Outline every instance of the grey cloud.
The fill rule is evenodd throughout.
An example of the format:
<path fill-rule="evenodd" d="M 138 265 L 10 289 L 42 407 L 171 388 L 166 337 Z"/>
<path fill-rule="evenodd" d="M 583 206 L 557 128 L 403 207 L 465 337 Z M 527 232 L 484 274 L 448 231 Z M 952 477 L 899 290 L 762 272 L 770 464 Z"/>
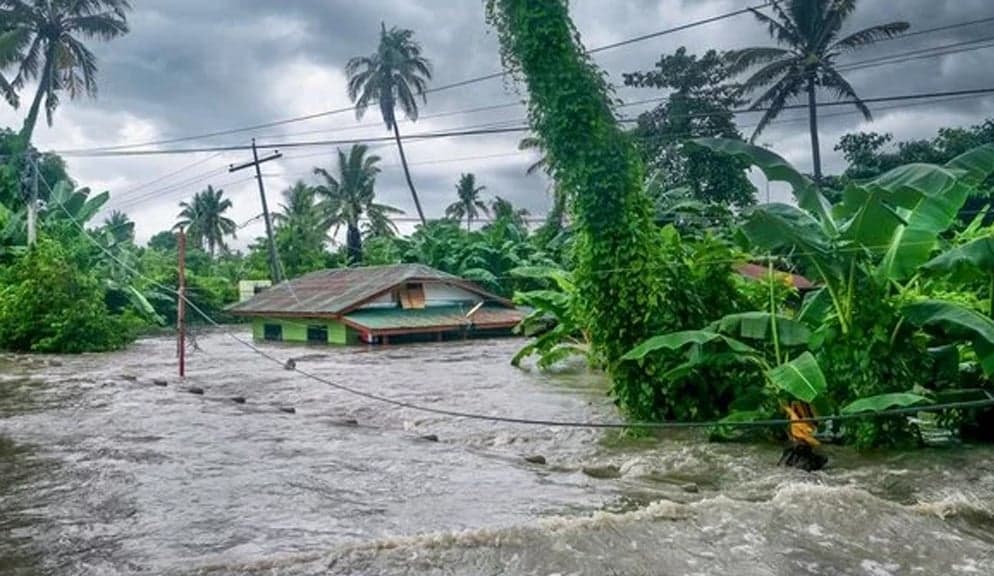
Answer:
<path fill-rule="evenodd" d="M 317 0 L 147 0 L 136 4 L 130 36 L 111 43 L 93 45 L 100 60 L 100 99 L 65 102 L 44 142 L 54 148 L 70 148 L 82 138 L 105 145 L 143 138 L 141 131 L 153 126 L 155 138 L 170 138 L 253 124 L 336 108 L 346 101 L 341 85 L 331 85 L 349 57 L 374 51 L 380 21 L 413 29 L 434 64 L 436 86 L 500 70 L 496 39 L 483 20 L 483 0 L 388 0 L 357 2 Z M 216 177 L 177 188 L 174 183 L 245 158 L 246 154 L 226 154 L 141 191 L 128 192 L 135 186 L 203 159 L 208 155 L 130 159 L 70 159 L 70 167 L 86 183 L 109 186 L 124 201 L 162 190 L 128 209 L 138 221 L 140 239 L 172 224 L 178 201 L 209 183 L 223 187 L 234 197 L 237 221 L 258 213 L 258 198 L 253 182 L 234 183 L 244 177 L 220 172 Z M 545 178 L 524 176 L 528 156 L 451 162 L 447 159 L 514 152 L 518 135 L 412 143 L 408 149 L 414 177 L 429 214 L 439 215 L 454 197 L 453 187 L 460 172 L 472 170 L 492 194 L 499 194 L 539 215 L 548 208 Z M 744 0 L 574 0 L 570 5 L 584 41 L 592 47 L 744 7 Z M 684 44 L 692 51 L 770 44 L 764 28 L 745 15 L 597 54 L 595 60 L 608 72 L 623 100 L 662 96 L 662 92 L 621 87 L 621 73 L 650 68 L 660 55 Z M 989 86 L 989 50 L 852 72 L 849 79 L 864 97 Z M 823 152 L 829 172 L 841 168 L 841 160 L 830 150 L 841 134 L 854 129 L 892 130 L 898 138 L 929 136 L 940 126 L 953 122 L 970 125 L 994 113 L 994 98 L 978 98 L 911 108 L 878 111 L 876 124 L 864 125 L 856 114 L 823 119 Z M 431 119 L 432 114 L 519 100 L 521 96 L 498 79 L 429 95 L 421 122 L 402 125 L 406 133 L 524 118 L 524 107 Z M 848 25 L 850 29 L 903 18 L 919 29 L 994 15 L 989 0 L 879 2 L 864 0 Z M 360 129 L 350 113 L 258 132 L 261 140 L 384 136 L 377 111 L 370 110 Z M 313 165 L 332 166 L 333 149 L 287 151 L 287 159 L 267 169 L 272 204 L 278 203 L 278 190 L 298 178 L 310 181 Z M 806 129 L 803 111 L 789 113 L 760 138 L 805 169 L 810 161 Z M 990 35 L 991 23 L 888 43 L 850 57 L 852 61 Z M 378 192 L 383 201 L 414 212 L 392 147 L 379 149 L 385 161 Z M 236 134 L 195 144 L 245 144 L 253 134 Z M 756 116 L 742 115 L 740 123 L 751 124 Z M 240 237 L 251 239 L 254 228 L 250 225 Z M 16 116 L 0 111 L 0 119 L 20 118 Z M 313 77 L 299 77 L 301 68 Z"/>

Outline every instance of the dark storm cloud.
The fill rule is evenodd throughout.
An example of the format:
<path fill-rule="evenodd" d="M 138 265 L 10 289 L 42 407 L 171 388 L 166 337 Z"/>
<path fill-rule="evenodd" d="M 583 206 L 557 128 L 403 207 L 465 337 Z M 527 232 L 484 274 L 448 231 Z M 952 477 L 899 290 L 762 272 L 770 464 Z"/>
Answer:
<path fill-rule="evenodd" d="M 63 104 L 53 130 L 39 130 L 39 142 L 45 147 L 62 149 L 171 138 L 255 124 L 347 106 L 342 68 L 349 57 L 374 51 L 380 22 L 413 29 L 434 64 L 436 86 L 500 70 L 496 40 L 483 21 L 483 0 L 388 0 L 359 2 L 318 0 L 146 0 L 136 3 L 130 36 L 107 44 L 93 44 L 100 60 L 100 98 Z M 177 202 L 208 183 L 223 187 L 235 199 L 237 221 L 258 214 L 258 194 L 244 172 L 229 176 L 223 167 L 245 159 L 245 154 L 204 155 L 131 159 L 70 159 L 70 167 L 82 182 L 111 189 L 115 201 L 138 219 L 140 239 L 172 224 Z M 453 187 L 461 172 L 475 172 L 490 196 L 500 195 L 540 215 L 549 205 L 544 178 L 523 175 L 531 156 L 514 154 L 519 134 L 410 143 L 408 157 L 428 214 L 438 216 L 454 197 Z M 570 6 L 586 46 L 594 47 L 744 7 L 743 0 L 575 0 Z M 618 96 L 628 100 L 662 96 L 661 92 L 620 87 L 621 73 L 650 68 L 660 55 L 684 45 L 693 52 L 773 44 L 762 27 L 748 14 L 601 53 L 595 59 L 615 82 Z M 851 72 L 848 77 L 859 93 L 867 97 L 985 87 L 994 83 L 989 64 L 993 49 Z M 973 98 L 929 105 L 888 109 L 886 105 L 873 106 L 876 123 L 864 124 L 858 115 L 826 116 L 822 124 L 822 145 L 827 171 L 839 170 L 842 162 L 831 149 L 843 133 L 854 130 L 892 131 L 898 139 L 930 136 L 942 125 L 968 125 L 994 114 L 992 98 Z M 434 114 L 520 100 L 520 96 L 498 79 L 430 95 L 418 124 L 403 123 L 405 133 L 524 119 L 524 107 L 432 118 Z M 994 7 L 989 0 L 958 0 L 954 2 L 863 0 L 846 30 L 894 20 L 908 20 L 916 30 L 993 16 Z M 263 141 L 386 136 L 376 109 L 371 109 L 360 126 L 351 112 L 248 134 L 230 135 L 189 144 L 245 144 L 253 134 Z M 279 189 L 300 178 L 313 182 L 312 166 L 333 167 L 333 149 L 287 151 L 285 160 L 267 165 L 267 183 L 277 205 Z M 792 111 L 759 138 L 804 169 L 811 163 L 804 111 Z M 846 58 L 850 62 L 992 35 L 994 24 L 987 24 L 894 41 Z M 377 191 L 383 201 L 415 213 L 393 148 L 388 145 L 375 149 L 385 160 Z M 16 125 L 24 113 L 1 109 L 0 123 Z M 184 167 L 182 174 L 145 188 L 134 187 Z M 218 174 L 180 187 L 176 183 L 212 170 Z M 743 126 L 756 123 L 756 114 L 738 117 Z M 240 236 L 250 238 L 259 230 L 253 224 Z M 631 115 L 644 107 L 624 110 Z"/>

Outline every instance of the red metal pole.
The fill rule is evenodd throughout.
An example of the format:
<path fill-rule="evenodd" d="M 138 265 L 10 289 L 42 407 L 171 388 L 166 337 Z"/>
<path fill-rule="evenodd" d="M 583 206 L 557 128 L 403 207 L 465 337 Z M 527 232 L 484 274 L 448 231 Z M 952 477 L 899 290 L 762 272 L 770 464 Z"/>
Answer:
<path fill-rule="evenodd" d="M 179 364 L 179 377 L 185 377 L 185 266 L 186 236 L 184 230 L 180 229 L 178 233 L 178 286 L 177 319 L 178 336 L 177 349 Z"/>

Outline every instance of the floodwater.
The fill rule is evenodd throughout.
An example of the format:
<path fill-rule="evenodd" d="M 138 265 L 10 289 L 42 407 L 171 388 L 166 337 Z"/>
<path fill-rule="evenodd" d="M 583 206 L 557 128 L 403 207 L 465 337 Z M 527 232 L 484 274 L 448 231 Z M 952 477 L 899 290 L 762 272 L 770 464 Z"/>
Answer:
<path fill-rule="evenodd" d="M 994 574 L 994 449 L 963 447 L 859 456 L 844 448 L 829 448 L 830 466 L 817 474 L 776 467 L 779 446 L 708 443 L 699 433 L 666 434 L 652 439 L 625 440 L 610 432 L 528 426 L 441 417 L 354 397 L 285 370 L 221 333 L 200 335 L 185 383 L 175 379 L 174 342 L 165 338 L 146 339 L 119 353 L 70 357 L 0 356 L 0 574 L 190 574 L 673 575 L 901 575 Z M 430 406 L 539 419 L 606 420 L 616 417 L 600 379 L 588 374 L 544 375 L 510 368 L 508 361 L 521 340 L 497 340 L 380 348 L 315 348 L 263 345 L 276 358 L 298 357 L 297 367 L 356 388 Z M 204 388 L 203 396 L 184 391 L 190 385 Z M 545 465 L 524 460 L 541 455 Z"/>

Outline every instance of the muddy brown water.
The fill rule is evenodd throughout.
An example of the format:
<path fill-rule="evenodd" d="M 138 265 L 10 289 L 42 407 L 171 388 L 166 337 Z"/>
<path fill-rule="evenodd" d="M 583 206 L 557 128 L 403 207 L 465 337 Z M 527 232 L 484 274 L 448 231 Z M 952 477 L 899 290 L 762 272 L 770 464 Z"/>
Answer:
<path fill-rule="evenodd" d="M 280 368 L 222 334 L 200 335 L 185 384 L 175 378 L 174 342 L 166 338 L 146 339 L 119 353 L 76 356 L 0 356 L 0 574 L 494 574 L 563 575 L 640 574 L 805 575 L 994 574 L 994 449 L 968 446 L 904 453 L 858 455 L 844 448 L 829 448 L 830 468 L 813 474 L 776 467 L 778 446 L 709 443 L 698 433 L 666 434 L 633 442 L 602 431 L 526 426 L 441 417 L 355 398 Z M 512 368 L 507 362 L 521 341 L 496 340 L 381 348 L 310 348 L 264 345 L 277 358 L 299 357 L 297 366 L 360 389 L 426 405 L 537 419 L 608 420 L 616 418 L 600 377 L 583 373 L 547 375 Z M 542 455 L 547 464 L 528 463 L 524 457 Z M 192 386 L 204 388 L 203 397 L 183 391 Z M 153 378 L 167 378 L 168 387 L 153 385 Z"/>

